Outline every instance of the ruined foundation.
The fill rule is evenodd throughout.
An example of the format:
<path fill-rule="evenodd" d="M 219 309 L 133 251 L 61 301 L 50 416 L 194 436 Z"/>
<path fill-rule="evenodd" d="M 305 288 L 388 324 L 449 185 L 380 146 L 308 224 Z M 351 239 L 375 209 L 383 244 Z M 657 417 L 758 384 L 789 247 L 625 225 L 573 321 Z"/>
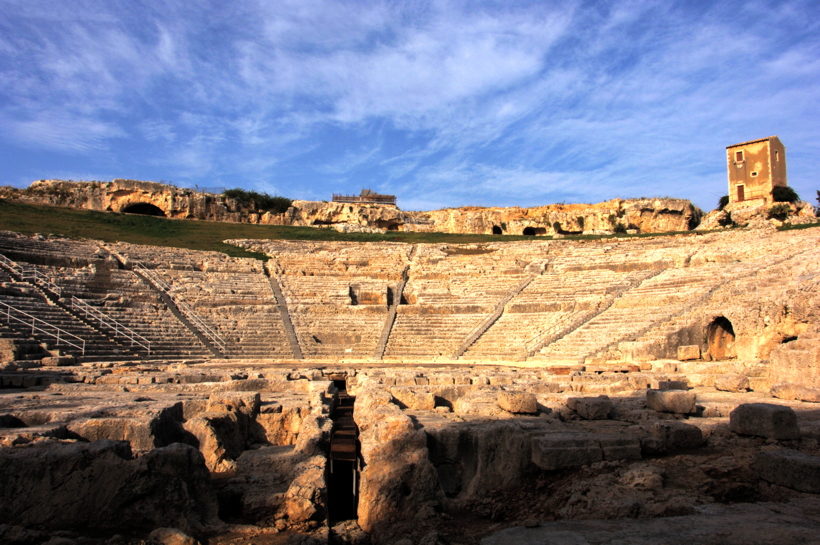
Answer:
<path fill-rule="evenodd" d="M 820 528 L 820 349 L 817 316 L 820 275 L 816 229 L 790 232 L 744 231 L 620 241 L 429 245 L 233 241 L 272 257 L 267 263 L 210 253 L 0 233 L 0 357 L 0 543 L 395 543 L 407 538 L 413 543 L 653 543 L 678 540 L 701 543 L 810 543 Z"/>

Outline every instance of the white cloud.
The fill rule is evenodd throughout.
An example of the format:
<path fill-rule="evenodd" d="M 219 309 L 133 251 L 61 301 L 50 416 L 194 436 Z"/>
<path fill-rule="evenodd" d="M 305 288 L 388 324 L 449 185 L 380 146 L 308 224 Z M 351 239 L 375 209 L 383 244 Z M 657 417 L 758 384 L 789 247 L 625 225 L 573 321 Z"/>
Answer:
<path fill-rule="evenodd" d="M 485 200 L 537 204 L 537 199 L 595 200 L 634 192 L 679 194 L 711 203 L 714 184 L 723 184 L 722 147 L 734 141 L 779 133 L 789 147 L 810 148 L 820 135 L 815 104 L 820 73 L 820 9 L 810 1 L 723 3 L 705 7 L 689 3 L 618 2 L 515 3 L 286 0 L 274 3 L 256 2 L 194 10 L 181 3 L 119 5 L 99 1 L 35 3 L 6 0 L 0 24 L 0 133 L 10 145 L 81 154 L 94 161 L 105 149 L 110 160 L 138 173 L 142 165 L 169 170 L 166 179 L 226 180 L 294 195 L 323 195 L 343 184 L 374 184 L 419 203 L 457 204 Z M 790 175 L 810 164 L 797 153 Z"/>

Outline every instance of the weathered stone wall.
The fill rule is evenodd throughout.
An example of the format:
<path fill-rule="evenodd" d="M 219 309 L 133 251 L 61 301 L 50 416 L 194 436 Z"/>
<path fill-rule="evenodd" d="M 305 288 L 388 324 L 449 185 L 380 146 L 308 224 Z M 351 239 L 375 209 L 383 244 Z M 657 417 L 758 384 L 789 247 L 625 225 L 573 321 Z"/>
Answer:
<path fill-rule="evenodd" d="M 479 208 L 475 207 L 447 209 L 421 213 L 412 213 L 414 217 L 431 220 L 428 224 L 406 224 L 402 230 L 492 234 L 495 227 L 505 234 L 522 235 L 527 228 L 533 229 L 535 235 L 573 234 L 611 232 L 617 229 L 635 229 L 642 232 L 686 231 L 696 226 L 700 219 L 700 213 L 688 200 L 668 199 L 617 199 L 597 204 L 557 204 L 531 208 Z"/>
<path fill-rule="evenodd" d="M 345 225 L 388 230 L 481 234 L 526 234 L 544 235 L 609 233 L 617 229 L 634 229 L 640 232 L 686 231 L 695 227 L 700 220 L 701 212 L 687 200 L 671 199 L 617 199 L 597 204 L 559 204 L 528 208 L 488 208 L 470 207 L 446 209 L 427 212 L 405 212 L 394 206 L 388 205 L 302 201 L 297 199 L 283 215 L 257 211 L 225 197 L 159 183 L 117 179 L 111 182 L 71 182 L 56 180 L 37 180 L 24 190 L 8 187 L 0 188 L 0 198 L 33 203 L 101 211 L 122 212 L 136 204 L 154 205 L 169 218 L 301 226 L 336 226 Z"/>

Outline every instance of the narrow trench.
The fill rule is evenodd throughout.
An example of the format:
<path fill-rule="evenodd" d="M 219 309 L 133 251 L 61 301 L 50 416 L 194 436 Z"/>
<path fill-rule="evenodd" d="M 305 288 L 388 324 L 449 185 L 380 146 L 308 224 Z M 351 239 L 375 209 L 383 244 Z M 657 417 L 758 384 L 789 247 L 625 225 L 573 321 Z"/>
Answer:
<path fill-rule="evenodd" d="M 338 403 L 331 415 L 333 423 L 331 435 L 330 456 L 327 484 L 328 488 L 328 518 L 331 523 L 357 518 L 359 462 L 358 429 L 353 417 L 355 397 L 348 395 L 346 388 L 346 378 L 338 378 L 333 381 L 338 390 Z"/>

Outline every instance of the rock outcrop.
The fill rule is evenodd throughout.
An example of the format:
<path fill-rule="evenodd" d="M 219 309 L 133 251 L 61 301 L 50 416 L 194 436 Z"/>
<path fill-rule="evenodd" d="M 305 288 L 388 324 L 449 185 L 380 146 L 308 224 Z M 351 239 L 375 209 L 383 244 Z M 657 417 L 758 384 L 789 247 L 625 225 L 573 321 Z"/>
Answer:
<path fill-rule="evenodd" d="M 143 205 L 154 211 L 148 214 L 180 219 L 193 219 L 236 222 L 249 221 L 254 212 L 248 209 L 235 200 L 216 195 L 160 183 L 120 179 L 116 179 L 110 182 L 78 182 L 55 180 L 41 180 L 33 182 L 29 187 L 23 190 L 7 187 L 0 188 L 0 198 L 36 204 L 42 204 L 81 209 L 114 212 L 128 212 L 135 206 Z"/>
<path fill-rule="evenodd" d="M 7 523 L 46 529 L 116 530 L 146 531 L 163 526 L 179 528 L 189 533 L 200 534 L 209 526 L 220 523 L 217 514 L 217 505 L 203 457 L 195 448 L 179 443 L 153 450 L 138 459 L 132 459 L 128 443 L 104 440 L 86 444 L 63 444 L 41 441 L 20 447 L 0 449 L 0 519 Z"/>
<path fill-rule="evenodd" d="M 599 234 L 630 230 L 645 233 L 690 230 L 699 224 L 702 213 L 687 200 L 675 199 L 618 199 L 596 204 L 557 204 L 528 208 L 463 207 L 424 212 L 406 212 L 392 205 L 357 203 L 320 202 L 295 200 L 285 213 L 279 214 L 256 210 L 236 200 L 224 196 L 160 183 L 116 179 L 111 182 L 77 182 L 54 180 L 39 180 L 22 190 L 10 187 L 0 188 L 0 198 L 32 203 L 100 211 L 143 213 L 173 218 L 299 226 L 329 226 L 347 231 L 378 230 L 483 234 L 538 235 Z"/>

